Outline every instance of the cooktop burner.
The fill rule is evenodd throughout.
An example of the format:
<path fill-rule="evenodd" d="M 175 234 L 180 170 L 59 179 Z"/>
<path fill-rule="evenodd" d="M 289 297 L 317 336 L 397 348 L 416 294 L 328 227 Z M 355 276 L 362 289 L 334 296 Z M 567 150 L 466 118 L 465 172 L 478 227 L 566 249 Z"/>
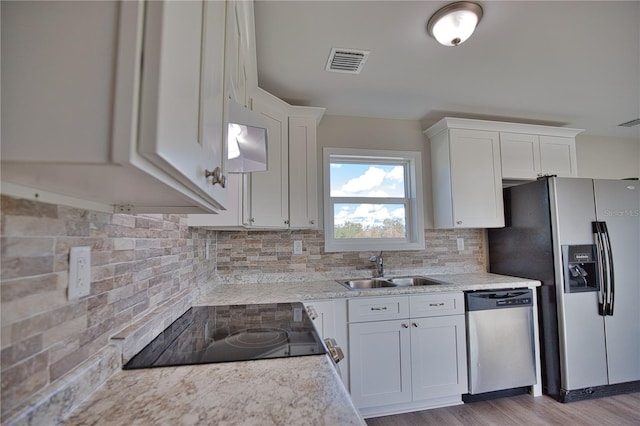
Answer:
<path fill-rule="evenodd" d="M 210 363 L 324 354 L 325 349 L 308 316 L 302 303 L 279 303 L 277 304 L 260 304 L 193 307 L 173 323 L 122 368 L 129 369 Z"/>
<path fill-rule="evenodd" d="M 233 347 L 242 348 L 259 348 L 270 347 L 274 345 L 279 345 L 287 343 L 288 339 L 288 334 L 286 330 L 269 328 L 258 328 L 256 329 L 247 329 L 225 338 L 226 342 Z"/>

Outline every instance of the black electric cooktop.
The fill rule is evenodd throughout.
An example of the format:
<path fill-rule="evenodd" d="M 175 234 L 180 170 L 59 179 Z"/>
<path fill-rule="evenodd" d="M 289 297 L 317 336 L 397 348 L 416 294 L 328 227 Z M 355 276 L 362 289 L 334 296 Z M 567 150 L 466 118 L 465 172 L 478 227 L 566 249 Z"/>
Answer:
<path fill-rule="evenodd" d="M 122 369 L 131 369 L 263 359 L 325 354 L 324 346 L 302 304 L 303 303 L 275 303 L 273 304 L 259 304 L 192 307 L 129 361 Z"/>

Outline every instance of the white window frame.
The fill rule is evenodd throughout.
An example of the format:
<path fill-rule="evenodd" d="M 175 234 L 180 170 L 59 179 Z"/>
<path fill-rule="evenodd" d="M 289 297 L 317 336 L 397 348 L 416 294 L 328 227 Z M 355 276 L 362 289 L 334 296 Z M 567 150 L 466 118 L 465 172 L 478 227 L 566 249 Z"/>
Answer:
<path fill-rule="evenodd" d="M 381 251 L 420 250 L 425 249 L 421 153 L 414 151 L 402 151 L 332 148 L 323 148 L 324 226 L 325 252 L 368 251 Z M 357 162 L 360 161 L 375 164 L 401 163 L 406 165 L 405 180 L 406 193 L 404 198 L 369 198 L 364 199 L 354 197 L 345 199 L 338 197 L 332 198 L 330 194 L 330 166 L 332 158 Z M 338 239 L 334 238 L 334 205 L 337 199 L 339 203 L 355 201 L 374 204 L 395 203 L 404 199 L 406 219 L 406 238 L 368 238 Z"/>

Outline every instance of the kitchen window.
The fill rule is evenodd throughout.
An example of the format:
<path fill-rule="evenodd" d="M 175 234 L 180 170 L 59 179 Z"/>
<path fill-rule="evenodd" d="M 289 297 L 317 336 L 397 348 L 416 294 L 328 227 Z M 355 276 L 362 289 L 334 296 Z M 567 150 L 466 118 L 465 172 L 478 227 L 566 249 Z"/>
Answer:
<path fill-rule="evenodd" d="M 324 148 L 324 212 L 325 252 L 350 251 L 406 250 L 424 249 L 424 238 L 421 157 L 421 152 L 405 151 L 377 151 L 357 149 Z"/>

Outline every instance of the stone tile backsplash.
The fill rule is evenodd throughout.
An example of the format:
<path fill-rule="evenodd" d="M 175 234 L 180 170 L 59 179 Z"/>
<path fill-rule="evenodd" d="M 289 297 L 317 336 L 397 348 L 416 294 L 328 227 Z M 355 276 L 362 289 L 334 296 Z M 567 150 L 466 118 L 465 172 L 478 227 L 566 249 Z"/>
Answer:
<path fill-rule="evenodd" d="M 1 196 L 1 278 L 0 291 L 1 315 L 1 345 L 0 358 L 1 374 L 2 424 L 10 416 L 32 403 L 37 394 L 62 382 L 72 370 L 109 345 L 110 337 L 159 305 L 188 290 L 196 290 L 211 280 L 215 271 L 215 261 L 205 261 L 204 247 L 206 239 L 215 236 L 215 232 L 188 228 L 185 215 L 139 215 L 109 214 Z M 71 301 L 67 299 L 69 249 L 75 246 L 91 246 L 91 291 L 88 297 Z"/>
<path fill-rule="evenodd" d="M 2 424 L 19 413 L 28 412 L 51 389 L 68 381 L 81 364 L 101 365 L 94 357 L 109 348 L 111 337 L 154 315 L 168 305 L 179 308 L 218 282 L 230 283 L 315 280 L 357 276 L 370 276 L 374 268 L 368 258 L 378 252 L 324 253 L 324 240 L 322 231 L 213 231 L 187 227 L 186 215 L 159 214 L 149 215 L 110 214 L 1 196 L 1 279 L 0 283 L 1 325 L 0 365 L 1 373 Z M 417 272 L 435 274 L 485 271 L 485 265 L 482 230 L 425 230 L 427 248 L 421 251 L 385 252 L 385 270 L 389 274 Z M 76 246 L 91 246 L 91 291 L 89 297 L 67 301 L 69 249 Z M 303 254 L 292 255 L 294 239 L 303 241 Z M 457 251 L 456 238 L 464 238 L 465 250 Z M 141 336 L 159 324 L 150 324 L 138 331 Z M 206 260 L 206 240 L 210 243 L 210 260 Z"/>
<path fill-rule="evenodd" d="M 379 251 L 325 253 L 323 232 L 311 230 L 298 231 L 248 231 L 218 232 L 216 236 L 216 257 L 217 261 L 216 280 L 222 282 L 259 282 L 305 280 L 316 280 L 326 278 L 344 278 L 362 276 L 371 276 L 374 266 L 369 260 L 372 255 L 377 255 Z M 394 251 L 384 252 L 384 267 L 386 275 L 412 273 L 433 274 L 474 272 L 485 271 L 485 261 L 483 243 L 483 231 L 476 229 L 463 229 L 459 230 L 425 230 L 426 249 L 421 251 Z M 303 255 L 292 255 L 294 240 L 301 240 L 303 245 Z M 457 251 L 457 238 L 464 238 L 464 250 Z"/>

